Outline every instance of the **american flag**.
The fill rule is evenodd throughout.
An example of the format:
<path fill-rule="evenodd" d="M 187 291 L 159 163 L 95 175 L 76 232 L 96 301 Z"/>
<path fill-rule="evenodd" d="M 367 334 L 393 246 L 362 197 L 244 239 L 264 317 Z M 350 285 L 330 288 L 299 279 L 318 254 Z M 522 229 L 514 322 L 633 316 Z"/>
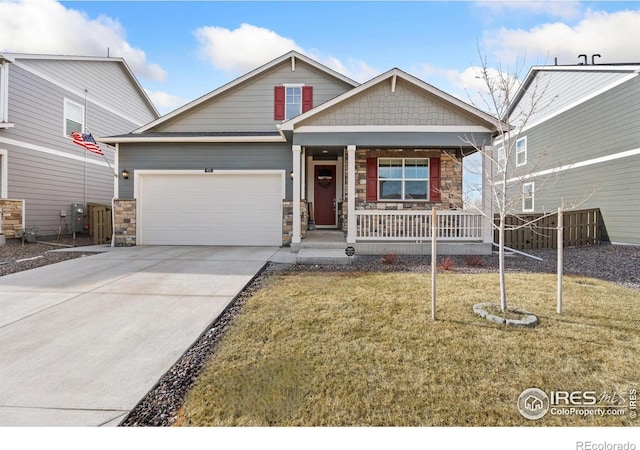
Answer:
<path fill-rule="evenodd" d="M 102 151 L 91 134 L 85 134 L 77 132 L 72 132 L 71 135 L 75 144 L 85 147 L 89 151 L 96 154 L 101 155 L 105 155 Z"/>

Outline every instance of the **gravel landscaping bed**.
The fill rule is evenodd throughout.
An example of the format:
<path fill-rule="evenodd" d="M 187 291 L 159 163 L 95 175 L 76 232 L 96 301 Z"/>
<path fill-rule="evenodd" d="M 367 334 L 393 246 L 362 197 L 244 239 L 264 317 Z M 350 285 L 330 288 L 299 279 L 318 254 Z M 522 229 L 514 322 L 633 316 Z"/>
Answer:
<path fill-rule="evenodd" d="M 353 264 L 348 266 L 314 265 L 310 266 L 269 264 L 261 274 L 240 293 L 236 300 L 202 336 L 161 379 L 158 383 L 132 411 L 121 426 L 171 426 L 177 421 L 179 410 L 189 389 L 193 385 L 207 360 L 214 353 L 225 333 L 232 325 L 234 317 L 239 314 L 248 298 L 261 288 L 266 279 L 274 273 L 338 271 L 354 271 L 425 272 L 430 271 L 430 258 L 402 256 L 397 257 L 393 263 L 388 263 L 394 257 L 362 257 L 354 258 Z M 568 275 L 581 275 L 610 281 L 640 291 L 640 248 L 604 245 L 600 246 L 565 249 L 564 255 L 564 272 Z M 556 273 L 556 250 L 536 250 L 528 253 L 544 259 L 539 261 L 519 255 L 509 256 L 506 263 L 508 272 L 533 272 Z M 437 258 L 441 271 L 446 269 L 458 273 L 497 273 L 498 258 L 493 255 L 480 258 L 467 258 L 460 256 Z"/>
<path fill-rule="evenodd" d="M 17 239 L 8 240 L 5 246 L 0 246 L 0 276 L 6 275 L 47 265 L 67 260 L 89 255 L 91 253 L 79 252 L 51 252 L 62 248 L 79 247 L 93 245 L 93 239 L 85 235 L 79 235 L 76 239 L 68 238 L 64 238 L 46 243 L 45 242 L 25 243 L 23 245 L 21 240 Z"/>

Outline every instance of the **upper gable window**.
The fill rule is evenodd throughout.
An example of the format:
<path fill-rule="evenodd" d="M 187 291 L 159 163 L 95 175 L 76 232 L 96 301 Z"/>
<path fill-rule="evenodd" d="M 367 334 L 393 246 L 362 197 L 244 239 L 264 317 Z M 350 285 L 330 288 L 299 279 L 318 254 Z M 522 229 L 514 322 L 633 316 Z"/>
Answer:
<path fill-rule="evenodd" d="M 527 164 L 527 138 L 523 137 L 516 141 L 516 167 L 518 167 Z"/>
<path fill-rule="evenodd" d="M 79 104 L 65 98 L 64 105 L 64 135 L 69 136 L 73 132 L 84 132 L 84 107 Z"/>
<path fill-rule="evenodd" d="M 301 114 L 302 110 L 302 86 L 285 86 L 285 120 L 288 120 Z"/>
<path fill-rule="evenodd" d="M 274 91 L 274 120 L 288 120 L 297 116 L 313 108 L 313 90 L 312 86 L 307 86 L 300 84 L 291 84 L 289 85 L 275 86 Z"/>

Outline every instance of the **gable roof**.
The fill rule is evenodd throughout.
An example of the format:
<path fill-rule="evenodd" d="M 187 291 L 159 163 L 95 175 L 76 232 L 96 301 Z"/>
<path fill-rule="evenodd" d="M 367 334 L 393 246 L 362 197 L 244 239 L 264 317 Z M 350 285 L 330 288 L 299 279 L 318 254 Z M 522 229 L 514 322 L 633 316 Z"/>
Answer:
<path fill-rule="evenodd" d="M 297 60 L 302 61 L 354 87 L 359 85 L 359 83 L 329 68 L 306 56 L 295 51 L 291 51 L 283 55 L 212 91 L 148 124 L 133 131 L 133 134 L 143 133 L 171 120 L 228 91 L 258 76 L 283 63 L 289 61 L 294 68 Z"/>
<path fill-rule="evenodd" d="M 394 68 L 350 90 L 343 94 L 281 124 L 279 127 L 281 131 L 291 131 L 295 130 L 296 126 L 301 124 L 315 116 L 340 104 L 348 101 L 356 96 L 385 82 L 389 82 L 391 92 L 395 91 L 397 80 L 401 79 L 423 91 L 464 114 L 467 114 L 479 122 L 485 123 L 488 129 L 496 129 L 499 121 L 491 115 L 476 108 L 451 95 L 446 93 L 423 81 L 397 68 Z"/>
<path fill-rule="evenodd" d="M 72 55 L 60 55 L 40 54 L 18 53 L 2 52 L 0 55 L 0 61 L 7 61 L 11 63 L 15 63 L 21 59 L 28 60 L 70 61 L 95 62 L 107 63 L 107 62 L 119 64 L 122 68 L 133 86 L 140 96 L 150 109 L 155 117 L 161 116 L 158 111 L 126 62 L 123 58 L 115 57 L 82 56 Z"/>
<path fill-rule="evenodd" d="M 559 66 L 533 66 L 528 73 L 516 94 L 503 119 L 514 118 L 528 114 L 526 129 L 532 127 L 576 106 L 625 82 L 636 77 L 640 74 L 640 63 L 630 63 L 628 64 L 610 64 Z M 533 97 L 538 97 L 541 105 L 537 110 L 530 112 Z"/>

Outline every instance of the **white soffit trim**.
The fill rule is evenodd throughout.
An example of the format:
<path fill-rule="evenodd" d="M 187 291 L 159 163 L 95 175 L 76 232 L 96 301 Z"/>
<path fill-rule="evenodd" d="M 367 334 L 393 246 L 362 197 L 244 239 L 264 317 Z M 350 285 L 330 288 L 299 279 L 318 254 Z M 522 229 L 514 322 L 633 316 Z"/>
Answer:
<path fill-rule="evenodd" d="M 84 162 L 86 158 L 80 156 L 61 151 L 48 148 L 15 140 L 2 137 L 0 137 L 0 143 L 4 143 L 10 145 L 27 149 L 49 154 L 57 156 L 82 162 Z M 109 165 L 103 160 L 95 160 L 90 157 L 86 159 L 87 163 L 105 167 Z"/>
<path fill-rule="evenodd" d="M 20 62 L 16 61 L 14 64 L 24 70 L 56 86 L 61 88 L 70 93 L 80 98 L 85 99 L 85 93 L 74 89 L 59 82 L 51 77 Z M 90 95 L 87 101 L 119 117 L 123 118 L 136 125 L 140 125 L 140 121 L 129 117 L 94 99 L 93 100 Z"/>
<path fill-rule="evenodd" d="M 131 136 L 95 138 L 97 142 L 110 144 L 123 143 L 217 143 L 247 142 L 262 143 L 273 143 L 286 142 L 286 140 L 282 135 L 274 136 L 208 136 L 186 137 L 162 137 L 160 136 L 146 137 L 140 134 Z"/>
<path fill-rule="evenodd" d="M 364 132 L 405 132 L 428 133 L 440 133 L 444 132 L 451 133 L 474 133 L 491 132 L 491 130 L 482 126 L 441 126 L 387 125 L 362 125 L 350 126 L 303 126 L 295 129 L 295 133 L 317 133 Z"/>
<path fill-rule="evenodd" d="M 580 168 L 624 158 L 640 155 L 640 148 L 630 150 L 621 152 L 601 157 L 591 159 L 575 163 L 564 165 L 556 168 L 544 170 L 521 176 L 508 179 L 507 183 L 535 178 L 540 176 L 544 176 L 562 172 L 573 169 Z M 503 184 L 499 180 L 496 184 Z"/>

